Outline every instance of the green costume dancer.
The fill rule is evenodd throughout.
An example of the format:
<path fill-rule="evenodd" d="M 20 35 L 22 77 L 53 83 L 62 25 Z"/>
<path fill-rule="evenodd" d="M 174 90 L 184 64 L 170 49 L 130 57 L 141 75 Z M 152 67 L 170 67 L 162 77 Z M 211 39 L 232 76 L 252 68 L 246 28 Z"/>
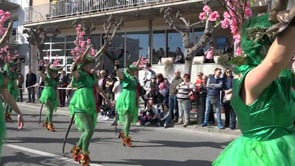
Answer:
<path fill-rule="evenodd" d="M 5 131 L 6 129 L 4 115 L 3 110 L 2 99 L 0 102 L 1 102 L 0 105 L 0 112 L 1 110 L 0 117 L 0 156 L 1 158 L 1 153 L 3 142 L 5 135 Z M 3 72 L 2 74 L 0 71 L 0 88 L 3 88 L 4 80 Z"/>
<path fill-rule="evenodd" d="M 58 69 L 54 67 L 51 67 L 47 69 L 47 75 L 41 72 L 41 76 L 44 81 L 45 85 L 40 98 L 40 103 L 45 104 L 47 108 L 48 112 L 47 113 L 45 123 L 44 121 L 43 125 L 48 130 L 52 132 L 56 131 L 55 130 L 52 122 L 53 112 L 57 110 L 58 101 L 57 88 L 58 81 L 56 80 L 58 72 Z"/>
<path fill-rule="evenodd" d="M 0 74 L 0 93 L 3 98 L 7 104 L 9 104 L 18 115 L 18 128 L 21 129 L 22 129 L 23 125 L 23 119 L 22 114 L 17 105 L 15 100 L 14 100 L 10 94 L 7 89 L 9 79 L 8 81 L 8 79 L 1 71 Z M 0 160 L 1 158 L 1 153 L 3 142 L 5 135 L 5 131 L 6 129 L 4 115 L 3 111 L 2 98 L 0 100 L 0 137 Z"/>
<path fill-rule="evenodd" d="M 132 146 L 131 141 L 131 137 L 130 139 L 129 134 L 130 126 L 132 122 L 136 122 L 138 119 L 138 113 L 137 90 L 138 82 L 136 77 L 135 76 L 137 72 L 137 67 L 132 65 L 130 65 L 124 73 L 117 72 L 117 74 L 120 80 L 122 88 L 122 90 L 116 102 L 116 109 L 118 113 L 119 117 L 119 121 L 120 123 L 124 123 L 124 127 L 122 133 L 121 131 L 120 136 L 122 140 L 124 147 L 126 144 L 129 148 L 130 147 Z"/>
<path fill-rule="evenodd" d="M 17 75 L 15 69 L 15 63 L 13 62 L 9 62 L 5 64 L 4 69 L 4 70 L 9 81 L 8 83 L 8 87 L 7 88 L 12 97 L 17 101 L 18 97 L 17 79 Z M 5 116 L 5 120 L 7 121 L 11 121 L 12 120 L 11 117 L 12 108 L 6 103 L 4 103 Z"/>
<path fill-rule="evenodd" d="M 91 73 L 91 67 L 93 60 L 89 55 L 83 62 L 83 63 L 79 65 L 75 63 L 72 67 L 72 76 L 73 74 L 72 86 L 77 88 L 70 102 L 69 108 L 70 110 L 71 116 L 75 115 L 75 124 L 79 131 L 83 132 L 79 140 L 75 146 L 71 150 L 74 160 L 80 162 L 84 166 L 89 166 L 89 161 L 90 161 L 88 148 L 92 137 L 95 130 L 97 119 L 98 105 L 96 97 L 98 91 L 106 99 L 105 95 L 102 90 L 98 88 L 97 83 L 96 75 Z"/>
<path fill-rule="evenodd" d="M 214 166 L 251 166 L 255 165 L 260 166 L 288 166 L 295 165 L 295 132 L 293 123 L 295 118 L 295 102 L 292 96 L 291 88 L 292 84 L 292 75 L 291 71 L 286 69 L 295 50 L 293 45 L 289 42 L 295 37 L 295 27 L 289 27 L 276 38 L 272 44 L 266 35 L 258 40 L 249 39 L 251 29 L 256 30 L 261 29 L 263 33 L 270 25 L 267 15 L 252 18 L 244 25 L 242 36 L 242 48 L 248 59 L 247 63 L 238 68 L 241 74 L 240 78 L 234 80 L 233 94 L 231 104 L 237 115 L 239 124 L 242 134 L 239 138 L 230 143 L 213 163 Z M 271 43 L 271 47 L 266 54 L 265 50 Z M 264 54 L 267 56 L 264 58 Z"/>

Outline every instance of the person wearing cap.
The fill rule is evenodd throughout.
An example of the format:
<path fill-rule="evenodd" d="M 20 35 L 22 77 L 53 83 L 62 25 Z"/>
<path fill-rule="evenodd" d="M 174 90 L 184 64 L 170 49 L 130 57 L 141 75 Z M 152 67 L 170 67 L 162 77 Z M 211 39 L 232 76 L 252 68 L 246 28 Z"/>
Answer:
<path fill-rule="evenodd" d="M 121 82 L 122 90 L 120 94 L 117 99 L 116 105 L 116 109 L 119 116 L 119 121 L 120 123 L 124 123 L 124 127 L 119 136 L 122 140 L 123 145 L 125 146 L 132 147 L 131 138 L 129 135 L 129 132 L 131 124 L 133 121 L 135 123 L 138 119 L 138 101 L 139 93 L 137 93 L 137 89 L 139 85 L 138 81 L 136 77 L 138 70 L 137 65 L 129 65 L 127 69 L 123 72 L 117 71 L 117 75 L 119 78 Z"/>
<path fill-rule="evenodd" d="M 15 99 L 12 97 L 7 88 L 9 83 L 9 80 L 6 72 L 2 73 L 1 71 L 0 74 L 0 93 L 5 102 L 18 114 L 18 129 L 22 129 L 24 124 L 22 113 L 16 103 Z M 2 100 L 0 100 L 0 112 L 3 112 L 1 113 L 0 114 L 0 158 L 1 156 L 1 151 L 5 136 L 6 130 L 5 119 L 3 111 Z"/>
<path fill-rule="evenodd" d="M 16 100 L 18 99 L 17 76 L 16 71 L 16 70 L 14 62 L 7 62 L 4 67 L 4 70 L 7 77 L 9 81 L 8 84 L 8 88 L 7 86 L 8 91 L 15 101 Z M 8 122 L 12 120 L 11 117 L 12 108 L 5 102 L 4 105 L 5 116 L 5 120 Z"/>
<path fill-rule="evenodd" d="M 92 70 L 94 63 L 94 56 L 86 55 L 87 51 L 77 59 L 73 64 L 71 69 L 72 71 L 72 81 L 71 83 L 72 87 L 77 88 L 77 89 L 71 99 L 69 106 L 71 116 L 75 116 L 74 118 L 75 124 L 79 131 L 83 132 L 79 140 L 73 147 L 71 151 L 73 159 L 78 162 L 85 166 L 89 166 L 90 159 L 89 154 L 89 147 L 91 139 L 95 130 L 97 118 L 97 112 L 99 112 L 99 106 L 97 98 L 97 93 L 100 93 L 105 99 L 109 104 L 109 101 L 106 96 L 102 89 L 98 87 L 97 83 L 96 74 Z"/>
<path fill-rule="evenodd" d="M 47 112 L 46 118 L 43 124 L 43 128 L 44 126 L 48 131 L 53 132 L 55 132 L 55 129 L 52 122 L 53 112 L 57 110 L 58 101 L 57 88 L 58 83 L 57 78 L 59 69 L 55 66 L 52 65 L 47 67 L 47 74 L 40 72 L 40 76 L 45 86 L 42 92 L 40 99 L 40 103 L 46 105 L 48 111 Z"/>

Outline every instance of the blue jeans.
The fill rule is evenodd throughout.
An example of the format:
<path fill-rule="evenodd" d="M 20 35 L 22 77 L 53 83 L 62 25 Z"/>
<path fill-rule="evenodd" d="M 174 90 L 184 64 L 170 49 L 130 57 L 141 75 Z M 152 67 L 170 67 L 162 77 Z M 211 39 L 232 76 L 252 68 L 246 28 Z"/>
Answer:
<path fill-rule="evenodd" d="M 215 108 L 216 117 L 218 126 L 218 128 L 223 128 L 221 117 L 221 107 L 220 98 L 217 96 L 208 96 L 207 94 L 206 99 L 206 106 L 204 122 L 203 122 L 202 126 L 206 126 L 208 123 L 208 122 L 209 115 L 212 105 L 214 109 Z"/>
<path fill-rule="evenodd" d="M 223 105 L 225 113 L 225 126 L 228 127 L 228 125 L 231 129 L 235 129 L 236 127 L 236 115 L 232 107 L 231 106 L 229 101 L 224 103 L 223 104 Z"/>
<path fill-rule="evenodd" d="M 168 97 L 169 103 L 168 102 L 169 106 L 169 110 L 171 117 L 172 120 L 178 120 L 178 114 L 179 116 L 178 111 L 178 103 L 176 95 L 169 95 L 169 99 Z"/>

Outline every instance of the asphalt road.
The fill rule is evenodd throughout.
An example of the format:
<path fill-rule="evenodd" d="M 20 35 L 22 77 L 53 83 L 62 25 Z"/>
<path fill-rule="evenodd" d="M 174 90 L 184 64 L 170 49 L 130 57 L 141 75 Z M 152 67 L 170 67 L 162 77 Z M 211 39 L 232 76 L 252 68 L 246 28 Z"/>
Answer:
<path fill-rule="evenodd" d="M 207 132 L 207 130 L 201 130 L 189 128 L 178 127 L 165 129 L 158 127 L 148 127 L 132 126 L 130 135 L 132 138 L 134 146 L 131 148 L 123 147 L 120 140 L 115 134 L 114 129 L 111 125 L 111 121 L 98 121 L 96 131 L 92 139 L 90 146 L 90 150 L 91 166 L 103 165 L 104 166 L 209 166 L 227 144 L 237 136 L 237 134 L 225 134 L 221 132 Z M 80 165 L 71 160 L 69 151 L 79 138 L 80 134 L 73 124 L 66 146 L 66 156 L 62 156 L 62 144 L 70 118 L 67 109 L 57 111 L 54 115 L 54 125 L 56 128 L 56 132 L 49 132 L 43 128 L 38 124 L 39 116 L 39 106 L 31 104 L 18 104 L 24 113 L 25 123 L 25 128 L 22 130 L 17 130 L 16 116 L 11 117 L 15 120 L 7 124 L 7 138 L 2 150 L 2 155 L 1 166 L 69 166 Z M 43 115 L 47 111 L 43 110 Z"/>

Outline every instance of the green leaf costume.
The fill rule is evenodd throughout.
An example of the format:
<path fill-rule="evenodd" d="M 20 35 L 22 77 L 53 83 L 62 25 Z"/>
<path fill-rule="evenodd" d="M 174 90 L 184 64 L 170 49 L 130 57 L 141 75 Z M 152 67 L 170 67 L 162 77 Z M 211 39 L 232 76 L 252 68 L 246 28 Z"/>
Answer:
<path fill-rule="evenodd" d="M 92 116 L 94 128 L 96 124 L 97 115 L 95 98 L 93 89 L 96 84 L 96 78 L 95 76 L 84 71 L 79 69 L 78 71 L 79 73 L 79 80 L 73 79 L 72 85 L 77 88 L 77 89 L 74 93 L 69 105 L 71 116 L 75 112 L 80 112 L 85 113 Z M 77 127 L 80 131 L 83 129 L 83 123 L 77 114 L 76 113 L 75 119 L 75 123 Z"/>
<path fill-rule="evenodd" d="M 280 73 L 279 77 L 272 82 L 252 104 L 246 105 L 241 98 L 240 92 L 246 76 L 251 69 L 260 63 L 263 58 L 259 54 L 263 46 L 267 45 L 266 41 L 255 42 L 245 39 L 245 33 L 242 37 L 242 45 L 243 49 L 249 58 L 249 63 L 238 68 L 242 75 L 239 79 L 234 79 L 233 94 L 231 104 L 237 116 L 242 135 L 229 144 L 213 163 L 214 166 L 268 166 L 290 166 L 295 165 L 295 132 L 293 123 L 295 118 L 295 111 L 294 92 L 291 91 L 291 86 L 293 80 L 291 70 L 284 70 Z M 254 17 L 246 27 L 248 28 L 268 26 L 268 15 L 263 15 L 265 16 Z"/>
<path fill-rule="evenodd" d="M 136 77 L 129 75 L 125 70 L 123 80 L 121 80 L 122 91 L 121 92 L 116 102 L 116 111 L 118 112 L 119 118 L 119 122 L 125 122 L 125 115 L 128 114 L 132 117 L 131 122 L 136 122 L 138 119 L 138 110 L 137 95 L 136 91 L 138 82 L 137 81 Z"/>
<path fill-rule="evenodd" d="M 13 72 L 9 69 L 10 67 L 16 65 L 12 62 L 8 62 L 10 63 L 6 63 L 4 67 L 4 70 L 9 81 L 8 84 L 7 89 L 10 94 L 13 98 L 15 100 L 19 99 L 18 98 L 18 93 L 17 80 L 17 76 L 16 72 Z M 4 103 L 4 109 L 6 113 L 10 113 L 12 112 L 12 108 L 6 103 Z"/>
<path fill-rule="evenodd" d="M 3 142 L 4 141 L 6 128 L 4 115 L 3 111 L 2 99 L 0 99 L 0 112 L 1 110 L 0 117 L 0 156 L 1 158 L 1 154 Z M 0 88 L 3 88 L 4 76 L 2 72 L 0 72 Z"/>
<path fill-rule="evenodd" d="M 52 109 L 55 111 L 57 110 L 58 102 L 58 98 L 56 90 L 57 90 L 57 84 L 58 84 L 57 80 L 54 79 L 48 76 L 47 76 L 44 81 L 45 85 L 44 89 L 42 91 L 41 98 L 40 96 L 40 101 L 42 104 L 46 104 L 49 100 L 50 101 L 52 105 Z"/>

